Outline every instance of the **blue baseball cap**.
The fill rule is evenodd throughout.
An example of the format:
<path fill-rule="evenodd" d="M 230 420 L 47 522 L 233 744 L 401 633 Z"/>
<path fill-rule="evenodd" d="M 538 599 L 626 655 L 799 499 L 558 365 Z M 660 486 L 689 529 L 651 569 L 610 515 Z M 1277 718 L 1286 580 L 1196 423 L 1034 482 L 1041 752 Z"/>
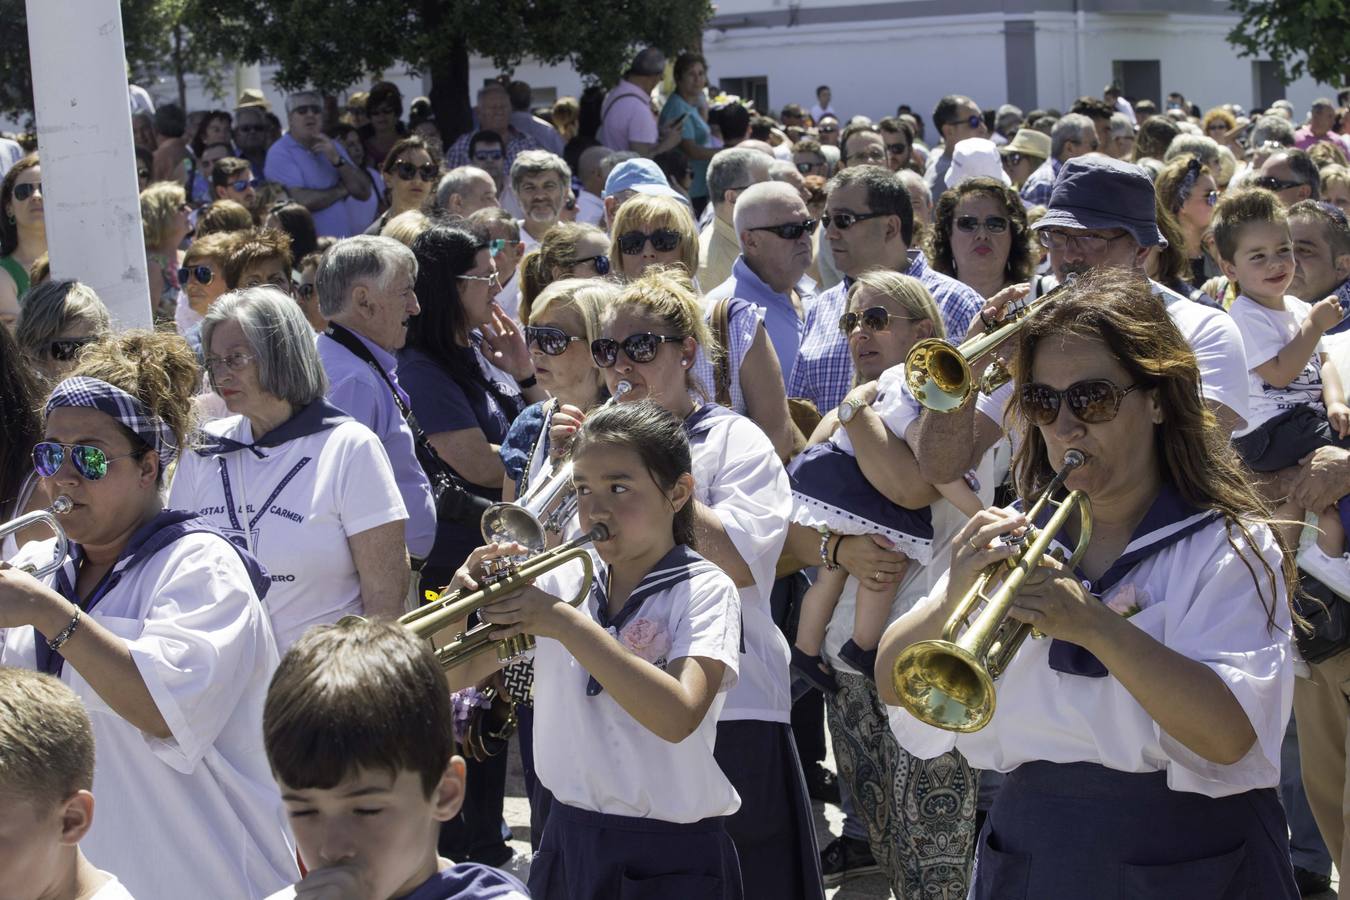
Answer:
<path fill-rule="evenodd" d="M 635 158 L 622 161 L 610 172 L 602 192 L 602 199 L 630 190 L 638 193 L 671 197 L 689 203 L 686 197 L 671 187 L 665 175 L 656 163 L 647 158 Z"/>
<path fill-rule="evenodd" d="M 1157 226 L 1154 187 L 1146 172 L 1138 165 L 1098 155 L 1089 155 L 1072 159 L 1063 164 L 1056 178 L 1045 215 L 1031 227 L 1036 230 L 1055 226 L 1082 229 L 1122 228 L 1131 233 L 1141 247 L 1167 246 L 1167 242 Z"/>

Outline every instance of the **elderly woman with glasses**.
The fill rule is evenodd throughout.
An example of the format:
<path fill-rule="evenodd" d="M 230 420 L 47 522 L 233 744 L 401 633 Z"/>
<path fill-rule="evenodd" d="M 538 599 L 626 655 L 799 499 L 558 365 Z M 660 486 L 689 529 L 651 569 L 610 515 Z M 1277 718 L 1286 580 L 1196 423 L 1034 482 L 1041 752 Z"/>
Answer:
<path fill-rule="evenodd" d="M 383 182 L 389 201 L 389 208 L 372 223 L 365 233 L 378 236 L 391 219 L 405 212 L 422 210 L 433 196 L 440 173 L 438 164 L 424 140 L 415 136 L 401 139 L 390 149 L 381 167 Z"/>
<path fill-rule="evenodd" d="M 19 299 L 29 289 L 29 270 L 38 259 L 47 253 L 41 170 L 37 154 L 32 154 L 15 163 L 0 182 L 0 324 L 12 331 L 19 316 Z"/>
<path fill-rule="evenodd" d="M 1016 430 L 1015 483 L 1025 505 L 1053 491 L 1079 490 L 1091 506 L 1091 523 L 1073 513 L 1047 536 L 1059 552 L 1085 548 L 1074 568 L 1046 553 L 1011 602 L 1006 619 L 1045 636 L 1013 645 L 997 683 L 961 697 L 941 671 L 948 656 L 927 661 L 914 643 L 938 638 L 945 623 L 988 566 L 998 570 L 1028 545 L 1002 539 L 1033 526 L 1048 529 L 1049 509 L 1033 518 L 1028 507 L 979 511 L 952 539 L 949 570 L 932 591 L 891 626 L 881 643 L 879 685 L 896 737 L 909 752 L 924 759 L 957 749 L 972 765 L 1008 773 L 978 840 L 972 897 L 1050 900 L 1090 897 L 1298 898 L 1290 858 L 1287 823 L 1278 795 L 1281 745 L 1290 714 L 1295 662 L 1290 604 L 1294 565 L 1235 451 L 1202 400 L 1197 357 L 1144 277 L 1121 270 L 1101 270 L 1085 276 L 1029 315 L 1014 355 L 1015 397 L 1008 419 Z"/>
<path fill-rule="evenodd" d="M 1035 266 L 1025 209 L 1016 192 L 998 180 L 981 176 L 963 180 L 954 188 L 944 192 L 936 205 L 927 251 L 930 267 L 962 282 L 987 299 L 1010 285 L 1029 281 Z"/>
<path fill-rule="evenodd" d="M 262 562 L 273 579 L 267 607 L 281 653 L 311 625 L 331 623 L 348 614 L 393 618 L 402 613 L 410 572 L 403 534 L 407 515 L 384 450 L 375 434 L 326 401 L 327 381 L 309 325 L 292 298 L 265 285 L 231 293 L 208 309 L 202 330 L 207 376 L 232 415 L 207 425 L 196 449 L 182 458 L 171 487 L 170 506 L 198 512 Z"/>
<path fill-rule="evenodd" d="M 183 187 L 171 182 L 156 182 L 140 194 L 140 205 L 146 251 L 148 283 L 152 308 L 157 320 L 169 320 L 173 318 L 179 295 L 178 271 L 182 263 L 181 245 L 191 231 L 190 210 Z"/>
<path fill-rule="evenodd" d="M 26 295 L 23 310 L 15 335 L 21 349 L 42 379 L 51 387 L 64 378 L 75 365 L 82 349 L 87 345 L 102 339 L 110 333 L 110 318 L 107 308 L 92 288 L 73 280 L 49 281 L 35 287 Z"/>

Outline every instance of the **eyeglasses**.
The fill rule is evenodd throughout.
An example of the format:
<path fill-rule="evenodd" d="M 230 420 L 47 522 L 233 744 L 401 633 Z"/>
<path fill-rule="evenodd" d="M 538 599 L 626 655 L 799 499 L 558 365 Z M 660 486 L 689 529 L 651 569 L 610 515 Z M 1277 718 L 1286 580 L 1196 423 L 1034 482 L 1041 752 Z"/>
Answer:
<path fill-rule="evenodd" d="M 501 148 L 492 150 L 485 150 L 479 149 L 474 152 L 473 157 L 476 161 L 495 161 L 502 160 L 504 156 L 504 152 Z"/>
<path fill-rule="evenodd" d="M 881 163 L 886 161 L 886 152 L 882 149 L 874 148 L 850 156 L 842 157 L 843 160 L 851 162 L 860 160 L 865 162 L 876 163 Z"/>
<path fill-rule="evenodd" d="M 1008 218 L 1000 216 L 988 216 L 982 220 L 975 216 L 958 216 L 955 220 L 955 227 L 963 232 L 972 233 L 982 227 L 991 234 L 1001 234 L 1007 231 L 1009 224 Z"/>
<path fill-rule="evenodd" d="M 36 193 L 42 193 L 42 186 L 41 182 L 15 184 L 13 191 L 13 198 L 19 201 L 26 201 Z"/>
<path fill-rule="evenodd" d="M 845 213 L 829 214 L 823 215 L 820 220 L 822 225 L 826 228 L 834 227 L 841 231 L 847 230 L 859 222 L 888 215 L 887 213 L 873 212 L 858 214 L 843 212 Z"/>
<path fill-rule="evenodd" d="M 48 354 L 52 360 L 64 362 L 74 360 L 84 346 L 96 342 L 98 338 L 87 337 L 85 338 L 72 338 L 51 340 L 48 345 Z"/>
<path fill-rule="evenodd" d="M 85 479 L 93 481 L 100 480 L 106 476 L 109 463 L 122 459 L 140 456 L 138 451 L 115 457 L 108 457 L 102 449 L 93 446 L 81 444 L 66 444 L 44 440 L 33 447 L 32 456 L 35 471 L 43 478 L 53 477 L 62 467 L 69 447 L 71 460 L 78 474 Z"/>
<path fill-rule="evenodd" d="M 611 270 L 611 262 L 609 258 L 606 254 L 598 254 L 593 256 L 577 259 L 574 263 L 574 267 L 590 262 L 593 266 L 594 270 L 598 276 L 606 276 Z"/>
<path fill-rule="evenodd" d="M 1277 192 L 1301 186 L 1304 182 L 1294 181 L 1286 181 L 1270 176 L 1263 176 L 1255 179 L 1255 185 L 1272 191 Z M 18 198 L 18 190 L 16 186 L 15 195 Z"/>
<path fill-rule="evenodd" d="M 459 279 L 492 284 L 499 284 L 498 273 L 494 271 L 491 275 L 481 276 L 470 275 L 466 274 L 457 276 Z"/>
<path fill-rule="evenodd" d="M 292 109 L 292 114 L 307 115 L 320 115 L 322 112 L 322 108 L 320 105 L 308 104 L 306 105 L 297 106 Z"/>
<path fill-rule="evenodd" d="M 256 359 L 253 355 L 241 352 L 236 352 L 223 357 L 208 355 L 203 359 L 203 366 L 209 376 L 215 376 L 218 369 L 222 366 L 230 372 L 240 372 Z"/>
<path fill-rule="evenodd" d="M 1014 167 L 1020 164 L 1024 157 L 1020 152 L 1011 152 L 1003 153 L 1003 162 L 1005 166 L 1010 166 Z"/>
<path fill-rule="evenodd" d="M 241 124 L 236 126 L 236 131 L 246 134 L 247 133 L 258 133 L 268 131 L 268 126 L 264 124 L 257 124 L 245 125 Z"/>
<path fill-rule="evenodd" d="M 892 319 L 908 321 L 913 321 L 912 318 L 894 315 L 883 307 L 872 307 L 859 312 L 846 312 L 839 318 L 839 328 L 845 337 L 849 337 L 861 326 L 871 332 L 883 331 L 887 329 Z"/>
<path fill-rule="evenodd" d="M 494 258 L 505 248 L 507 241 L 503 238 L 489 240 L 487 248 L 491 257 Z"/>
<path fill-rule="evenodd" d="M 901 143 L 893 144 L 888 143 L 886 146 L 886 152 L 888 156 L 902 156 L 906 154 L 910 151 L 909 145 Z"/>
<path fill-rule="evenodd" d="M 980 129 L 984 124 L 983 116 L 979 114 L 971 114 L 966 120 L 966 124 L 973 129 Z"/>
<path fill-rule="evenodd" d="M 1111 236 L 1091 235 L 1075 235 L 1056 230 L 1046 229 L 1039 232 L 1038 239 L 1042 246 L 1055 250 L 1062 250 L 1067 247 L 1076 252 L 1083 252 L 1093 254 L 1104 252 L 1109 244 L 1117 240 L 1130 236 L 1128 232 Z"/>
<path fill-rule="evenodd" d="M 398 178 L 403 181 L 411 181 L 417 176 L 424 182 L 432 182 L 437 176 L 439 169 L 435 163 L 429 163 L 418 166 L 406 161 L 398 161 L 393 165 L 393 170 Z"/>
<path fill-rule="evenodd" d="M 1039 383 L 1022 385 L 1020 398 L 1024 414 L 1035 425 L 1044 427 L 1053 424 L 1058 418 L 1062 401 L 1067 401 L 1069 410 L 1076 419 L 1085 424 L 1100 424 L 1112 421 L 1117 415 L 1121 404 L 1125 396 L 1137 389 L 1137 384 L 1121 389 L 1107 379 L 1095 379 L 1078 382 L 1061 391 Z"/>
<path fill-rule="evenodd" d="M 204 285 L 211 283 L 214 277 L 214 273 L 209 265 L 197 265 L 193 266 L 185 266 L 178 269 L 179 285 L 186 286 L 191 278 L 195 278 L 198 283 Z"/>
<path fill-rule="evenodd" d="M 640 364 L 650 363 L 655 357 L 662 343 L 682 343 L 686 338 L 675 336 L 661 335 L 650 333 L 639 333 L 628 336 L 621 341 L 608 338 L 597 339 L 591 343 L 592 357 L 598 367 L 609 368 L 616 364 L 619 350 L 622 349 L 624 353 L 632 362 Z"/>
<path fill-rule="evenodd" d="M 569 335 L 560 328 L 549 326 L 526 326 L 524 330 L 526 345 L 537 344 L 542 352 L 550 356 L 560 356 L 568 350 L 572 342 L 584 342 L 584 338 Z"/>
<path fill-rule="evenodd" d="M 826 164 L 823 160 L 819 162 L 800 162 L 795 165 L 799 173 L 804 175 L 809 174 L 815 169 L 824 168 Z"/>
<path fill-rule="evenodd" d="M 820 125 L 818 128 L 818 133 L 823 134 L 831 134 L 837 132 L 838 130 L 837 126 L 831 125 Z"/>
<path fill-rule="evenodd" d="M 679 246 L 681 238 L 680 233 L 672 229 L 662 228 L 649 234 L 639 231 L 632 231 L 626 232 L 619 237 L 619 244 L 621 252 L 625 255 L 637 255 L 641 253 L 649 241 L 656 252 L 669 252 L 674 250 Z"/>
<path fill-rule="evenodd" d="M 296 293 L 302 298 L 307 300 L 315 294 L 316 286 L 314 283 L 302 283 L 296 286 Z"/>
<path fill-rule="evenodd" d="M 752 231 L 768 231 L 785 240 L 794 241 L 800 238 L 804 234 L 813 234 L 817 226 L 817 221 L 809 218 L 799 223 L 790 223 L 768 226 L 762 226 L 746 229 Z"/>
<path fill-rule="evenodd" d="M 244 192 L 248 187 L 258 188 L 263 184 L 263 180 L 259 178 L 255 178 L 251 180 L 238 180 L 231 182 L 232 189 L 236 192 Z"/>

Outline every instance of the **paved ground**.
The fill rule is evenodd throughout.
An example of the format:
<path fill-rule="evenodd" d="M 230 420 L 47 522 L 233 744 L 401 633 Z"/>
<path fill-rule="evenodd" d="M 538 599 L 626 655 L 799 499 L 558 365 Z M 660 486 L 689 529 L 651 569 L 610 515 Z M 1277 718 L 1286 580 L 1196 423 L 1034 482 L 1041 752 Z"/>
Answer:
<path fill-rule="evenodd" d="M 528 875 L 529 843 L 529 806 L 525 797 L 524 782 L 520 767 L 518 747 L 513 738 L 508 776 L 505 815 L 513 834 L 512 845 L 518 855 L 508 869 L 524 880 Z M 826 891 L 826 897 L 835 900 L 885 900 L 891 896 L 885 877 L 878 875 L 852 880 L 840 886 Z M 842 826 L 842 815 L 836 806 L 815 803 L 817 836 L 822 847 L 839 834 Z M 1334 889 L 1306 900 L 1338 900 Z M 826 764 L 833 769 L 833 759 L 829 758 Z"/>

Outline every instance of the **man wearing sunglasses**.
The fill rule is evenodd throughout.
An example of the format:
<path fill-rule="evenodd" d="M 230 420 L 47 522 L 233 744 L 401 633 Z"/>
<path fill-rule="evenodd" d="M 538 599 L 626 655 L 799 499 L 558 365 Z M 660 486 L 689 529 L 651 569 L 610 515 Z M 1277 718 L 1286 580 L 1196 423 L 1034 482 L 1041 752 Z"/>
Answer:
<path fill-rule="evenodd" d="M 1273 191 L 1286 208 L 1303 200 L 1320 200 L 1320 179 L 1317 166 L 1304 150 L 1289 149 L 1274 154 L 1267 158 L 1260 168 L 1255 185 Z"/>
<path fill-rule="evenodd" d="M 264 171 L 268 180 L 284 185 L 293 199 L 307 208 L 313 215 L 317 235 L 341 238 L 360 233 L 370 224 L 360 220 L 360 202 L 369 198 L 372 188 L 370 180 L 354 166 L 344 147 L 322 133 L 322 97 L 316 92 L 299 92 L 286 97 L 289 131 L 268 149 Z"/>
<path fill-rule="evenodd" d="M 1157 226 L 1153 183 L 1140 166 L 1104 157 L 1087 157 L 1066 162 L 1056 182 L 1046 215 L 1032 227 L 1049 254 L 1053 274 L 1061 281 L 1074 274 L 1102 268 L 1126 269 L 1143 275 L 1150 249 L 1166 242 Z M 1151 293 L 1160 298 L 1197 357 L 1205 401 L 1225 435 L 1245 425 L 1249 391 L 1245 351 L 1235 323 L 1225 312 L 1195 303 L 1150 280 Z M 982 395 L 952 413 L 932 413 L 907 397 L 911 418 L 899 424 L 917 459 L 924 479 L 936 483 L 953 480 L 975 465 L 1003 435 L 1004 411 L 1011 398 L 1011 382 L 988 396 Z M 993 298 L 990 306 L 997 310 L 1025 296 L 1025 289 L 1013 286 Z M 974 336 L 985 329 L 978 319 L 969 331 L 950 331 L 954 335 Z M 972 371 L 982 372 L 988 360 L 975 362 Z M 997 353 L 1005 359 L 1012 354 L 1005 347 Z M 985 308 L 982 318 L 996 314 Z"/>
<path fill-rule="evenodd" d="M 252 213 L 256 214 L 257 188 L 261 182 L 254 178 L 251 166 L 246 160 L 235 157 L 226 157 L 217 161 L 212 168 L 211 183 L 214 198 L 232 200 L 241 204 Z"/>
<path fill-rule="evenodd" d="M 953 149 L 960 141 L 970 137 L 987 137 L 987 130 L 979 105 L 970 98 L 962 95 L 947 95 L 940 100 L 934 109 L 933 122 L 942 139 L 942 154 L 930 154 L 924 176 L 934 203 L 946 189 L 945 177 L 951 162 Z"/>
<path fill-rule="evenodd" d="M 719 285 L 729 278 L 741 248 L 733 222 L 733 210 L 741 193 L 752 185 L 767 181 L 769 168 L 772 158 L 759 151 L 737 147 L 718 152 L 709 163 L 707 178 L 714 220 L 702 229 L 699 236 L 699 261 L 698 282 L 706 288 Z"/>
<path fill-rule="evenodd" d="M 509 171 L 517 155 L 525 150 L 540 149 L 540 144 L 532 137 L 519 131 L 510 124 L 511 106 L 507 88 L 498 81 L 493 81 L 484 85 L 479 91 L 475 111 L 479 132 L 490 132 L 497 136 L 502 149 L 500 176 L 494 174 L 498 179 L 498 191 L 502 188 L 501 178 Z M 445 157 L 446 165 L 452 168 L 472 164 L 491 171 L 489 167 L 471 152 L 471 144 L 477 133 L 472 131 L 462 135 L 446 150 Z"/>
<path fill-rule="evenodd" d="M 267 108 L 260 104 L 249 101 L 250 105 L 241 106 L 236 109 L 234 117 L 233 139 L 239 157 L 248 161 L 256 173 L 265 171 L 266 156 L 270 143 L 268 135 Z"/>
<path fill-rule="evenodd" d="M 1051 156 L 1028 177 L 1021 190 L 1021 197 L 1028 207 L 1048 204 L 1056 179 L 1064 163 L 1071 159 L 1099 150 L 1097 131 L 1092 119 L 1080 113 L 1069 113 L 1056 122 L 1051 132 Z"/>

